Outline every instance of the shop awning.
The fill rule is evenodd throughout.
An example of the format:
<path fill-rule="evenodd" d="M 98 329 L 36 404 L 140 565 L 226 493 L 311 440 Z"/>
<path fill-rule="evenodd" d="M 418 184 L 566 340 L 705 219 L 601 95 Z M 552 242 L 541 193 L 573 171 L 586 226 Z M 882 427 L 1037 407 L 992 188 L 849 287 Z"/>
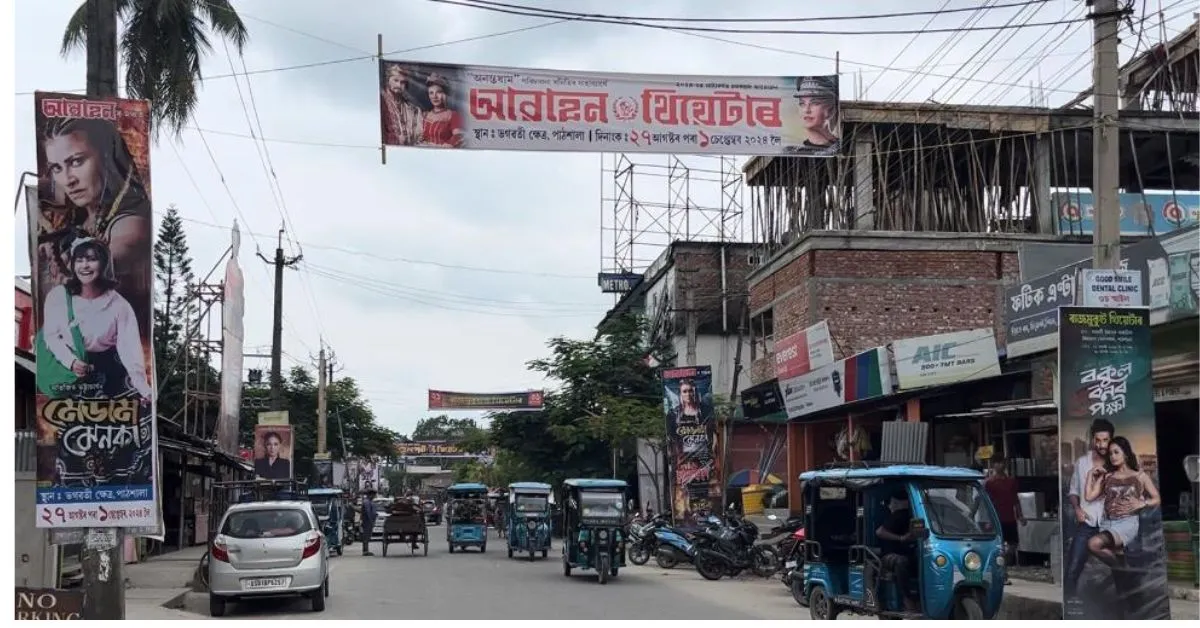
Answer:
<path fill-rule="evenodd" d="M 989 418 L 1012 415 L 1048 414 L 1057 412 L 1057 405 L 1052 398 L 1042 400 L 1024 400 L 988 406 L 967 412 L 942 414 L 935 417 L 936 418 L 964 419 L 979 418 Z"/>

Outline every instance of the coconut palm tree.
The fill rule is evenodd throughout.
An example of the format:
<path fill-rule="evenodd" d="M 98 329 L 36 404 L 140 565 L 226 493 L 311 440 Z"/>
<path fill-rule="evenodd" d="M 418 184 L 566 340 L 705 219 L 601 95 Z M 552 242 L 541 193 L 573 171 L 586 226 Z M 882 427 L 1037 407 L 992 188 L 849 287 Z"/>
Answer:
<path fill-rule="evenodd" d="M 197 84 L 202 80 L 201 60 L 212 51 L 209 34 L 213 33 L 231 43 L 240 56 L 248 39 L 248 30 L 229 0 L 109 0 L 101 4 L 109 7 L 122 27 L 118 48 L 124 71 L 125 95 L 130 98 L 150 100 L 156 135 L 163 127 L 178 136 L 192 116 L 198 101 Z M 95 26 L 89 23 L 87 14 L 88 0 L 85 0 L 68 22 L 63 35 L 61 51 L 64 57 L 81 48 L 86 50 L 89 30 Z M 89 59 L 89 65 L 108 61 Z M 110 76 L 117 76 L 116 68 L 111 68 Z"/>

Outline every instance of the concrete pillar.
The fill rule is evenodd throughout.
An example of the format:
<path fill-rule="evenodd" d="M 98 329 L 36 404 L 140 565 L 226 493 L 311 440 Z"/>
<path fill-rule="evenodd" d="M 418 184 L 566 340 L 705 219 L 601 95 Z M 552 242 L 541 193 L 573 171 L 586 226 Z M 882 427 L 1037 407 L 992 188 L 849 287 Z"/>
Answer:
<path fill-rule="evenodd" d="M 859 141 L 855 143 L 854 158 L 854 179 L 855 183 L 854 196 L 856 211 L 853 229 L 867 231 L 876 229 L 874 197 L 874 187 L 872 163 L 872 142 Z"/>
<path fill-rule="evenodd" d="M 1049 135 L 1039 135 L 1035 140 L 1033 168 L 1034 187 L 1032 191 L 1036 224 L 1036 233 L 1050 235 L 1056 233 L 1058 220 L 1058 209 L 1052 206 L 1051 197 L 1051 141 Z"/>

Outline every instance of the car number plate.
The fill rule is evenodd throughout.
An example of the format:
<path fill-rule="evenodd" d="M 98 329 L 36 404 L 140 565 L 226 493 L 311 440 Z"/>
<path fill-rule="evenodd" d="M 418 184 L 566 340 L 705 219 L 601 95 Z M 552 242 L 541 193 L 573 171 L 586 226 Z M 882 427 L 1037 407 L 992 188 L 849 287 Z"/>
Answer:
<path fill-rule="evenodd" d="M 242 580 L 242 586 L 243 590 L 255 590 L 274 589 L 287 587 L 290 582 L 290 577 L 277 577 L 273 578 L 255 578 Z"/>
<path fill-rule="evenodd" d="M 796 568 L 797 566 L 797 561 L 789 561 L 785 563 L 785 568 L 792 569 Z"/>

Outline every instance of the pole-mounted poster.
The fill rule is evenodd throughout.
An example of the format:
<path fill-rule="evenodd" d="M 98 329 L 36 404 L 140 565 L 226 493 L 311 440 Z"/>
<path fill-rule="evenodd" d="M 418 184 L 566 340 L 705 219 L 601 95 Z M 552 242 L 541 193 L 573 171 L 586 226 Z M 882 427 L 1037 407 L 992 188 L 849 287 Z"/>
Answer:
<path fill-rule="evenodd" d="M 152 529 L 158 528 L 154 359 L 152 340 L 152 264 L 153 222 L 150 186 L 150 109 L 147 101 L 37 92 L 34 97 L 38 184 L 37 204 L 30 207 L 31 265 L 33 275 L 37 373 L 37 527 L 48 528 L 113 527 Z"/>

